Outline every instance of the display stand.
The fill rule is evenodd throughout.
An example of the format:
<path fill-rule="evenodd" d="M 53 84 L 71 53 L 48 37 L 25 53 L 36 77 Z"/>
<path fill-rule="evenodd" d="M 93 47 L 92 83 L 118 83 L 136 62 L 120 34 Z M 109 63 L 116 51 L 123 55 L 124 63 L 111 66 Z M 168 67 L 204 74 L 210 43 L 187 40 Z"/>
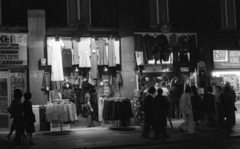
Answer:
<path fill-rule="evenodd" d="M 61 134 L 62 136 L 63 132 L 71 132 L 70 129 L 70 124 L 64 124 L 60 121 L 55 121 L 57 122 L 50 122 L 50 130 L 52 134 Z M 52 96 L 49 96 L 49 100 L 51 103 L 58 102 L 58 103 L 64 101 L 62 100 L 66 100 L 70 101 L 67 99 L 56 99 L 52 100 L 51 97 Z"/>

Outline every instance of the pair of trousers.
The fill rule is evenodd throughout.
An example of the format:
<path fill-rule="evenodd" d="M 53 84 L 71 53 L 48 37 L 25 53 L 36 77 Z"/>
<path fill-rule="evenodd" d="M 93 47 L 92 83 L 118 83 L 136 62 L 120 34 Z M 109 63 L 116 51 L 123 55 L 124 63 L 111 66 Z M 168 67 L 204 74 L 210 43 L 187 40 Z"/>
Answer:
<path fill-rule="evenodd" d="M 172 102 L 173 110 L 173 117 L 176 118 L 180 118 L 180 108 L 179 99 L 177 98 L 173 98 L 173 104 Z"/>
<path fill-rule="evenodd" d="M 147 139 L 149 137 L 151 129 L 151 126 L 153 128 L 154 123 L 153 118 L 150 118 L 146 119 L 145 117 L 144 122 L 142 136 L 146 137 Z"/>
<path fill-rule="evenodd" d="M 16 124 L 15 125 L 16 134 L 15 132 L 14 142 L 17 144 L 20 144 L 21 142 L 21 140 L 24 134 L 24 127 L 23 118 L 17 117 L 18 118 L 14 118 Z"/>
<path fill-rule="evenodd" d="M 219 125 L 218 122 L 216 115 L 217 114 L 212 113 L 210 114 L 206 114 L 205 112 L 204 118 L 201 124 L 201 128 L 202 130 L 206 130 L 206 127 L 209 119 L 211 116 L 214 120 L 216 124 L 217 127 Z"/>
<path fill-rule="evenodd" d="M 234 126 L 235 115 L 235 111 L 227 111 L 226 114 L 225 127 L 226 131 L 224 135 L 225 138 L 228 138 L 230 135 L 232 131 L 232 127 Z"/>
<path fill-rule="evenodd" d="M 189 134 L 190 134 L 194 133 L 193 118 L 193 113 L 189 114 L 187 114 L 185 115 L 185 119 L 183 123 L 181 124 L 180 124 L 179 128 L 180 128 L 185 131 Z"/>

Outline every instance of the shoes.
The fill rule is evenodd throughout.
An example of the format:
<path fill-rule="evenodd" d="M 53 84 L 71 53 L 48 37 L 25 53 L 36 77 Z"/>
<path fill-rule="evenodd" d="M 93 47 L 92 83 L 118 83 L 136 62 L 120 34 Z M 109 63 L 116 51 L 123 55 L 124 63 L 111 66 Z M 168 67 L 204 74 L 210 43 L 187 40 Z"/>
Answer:
<path fill-rule="evenodd" d="M 179 129 L 183 134 L 184 132 L 184 130 L 183 129 L 179 127 Z"/>
<path fill-rule="evenodd" d="M 150 136 L 146 136 L 142 134 L 141 137 L 142 138 L 148 139 L 149 137 Z"/>
<path fill-rule="evenodd" d="M 10 141 L 10 136 L 8 135 L 7 134 L 4 138 L 8 141 Z"/>
<path fill-rule="evenodd" d="M 29 145 L 35 145 L 35 143 L 31 141 L 30 140 Z"/>

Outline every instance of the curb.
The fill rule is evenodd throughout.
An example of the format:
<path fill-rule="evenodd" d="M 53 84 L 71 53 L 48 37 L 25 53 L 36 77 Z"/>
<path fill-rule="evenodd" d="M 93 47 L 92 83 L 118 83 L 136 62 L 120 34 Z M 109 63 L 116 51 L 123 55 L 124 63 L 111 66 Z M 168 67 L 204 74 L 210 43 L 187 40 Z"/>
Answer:
<path fill-rule="evenodd" d="M 127 144 L 110 145 L 104 146 L 105 145 L 99 146 L 101 145 L 97 146 L 92 146 L 78 147 L 72 148 L 75 149 L 111 149 L 116 148 L 114 149 L 123 148 L 140 147 L 153 146 L 162 145 L 162 146 L 166 145 L 170 145 L 185 144 L 197 142 L 199 143 L 200 142 L 218 142 L 218 141 L 222 142 L 223 141 L 218 138 L 216 139 L 217 138 L 208 139 L 204 138 L 206 139 L 198 140 L 200 139 L 192 140 L 181 140 L 171 141 L 167 141 L 163 143 L 159 141 L 156 141 L 156 143 L 149 143 Z M 229 139 L 235 139 L 240 138 L 240 135 L 233 135 L 232 137 L 231 135 Z"/>

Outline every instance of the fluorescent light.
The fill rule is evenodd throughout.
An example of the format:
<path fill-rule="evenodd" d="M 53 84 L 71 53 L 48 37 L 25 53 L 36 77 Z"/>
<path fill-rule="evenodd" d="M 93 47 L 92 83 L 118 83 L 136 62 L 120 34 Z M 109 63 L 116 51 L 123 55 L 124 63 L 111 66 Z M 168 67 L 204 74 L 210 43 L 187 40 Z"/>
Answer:
<path fill-rule="evenodd" d="M 228 74 L 236 75 L 240 76 L 240 71 L 229 71 L 225 70 L 227 71 L 216 71 L 212 72 L 212 76 L 215 77 L 219 77 L 221 75 L 230 75 Z"/>

